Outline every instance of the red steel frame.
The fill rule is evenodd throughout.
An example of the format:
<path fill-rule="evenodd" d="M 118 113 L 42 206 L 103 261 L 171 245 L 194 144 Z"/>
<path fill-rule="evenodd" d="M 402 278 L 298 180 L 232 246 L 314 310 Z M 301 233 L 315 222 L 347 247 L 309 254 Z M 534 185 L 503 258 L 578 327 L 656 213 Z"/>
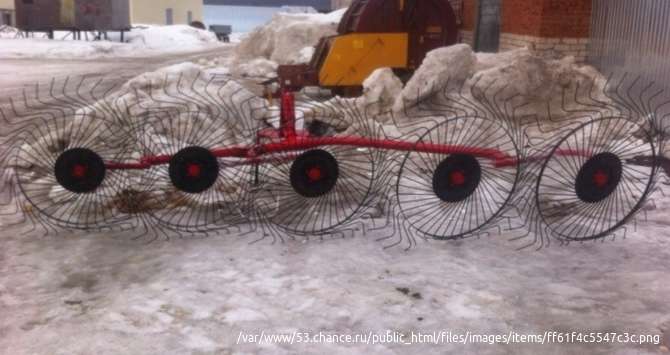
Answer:
<path fill-rule="evenodd" d="M 414 151 L 438 154 L 451 154 L 460 153 L 493 160 L 495 167 L 504 167 L 516 165 L 523 161 L 533 162 L 550 157 L 547 155 L 522 158 L 510 156 L 503 152 L 493 149 L 460 145 L 440 144 L 421 142 L 410 142 L 398 140 L 351 137 L 309 137 L 308 132 L 295 129 L 295 100 L 293 94 L 289 92 L 282 92 L 281 97 L 280 122 L 280 130 L 268 129 L 257 132 L 255 145 L 247 146 L 211 149 L 212 154 L 218 158 L 241 158 L 230 165 L 251 165 L 279 161 L 275 155 L 263 156 L 267 154 L 291 152 L 316 148 L 329 145 L 404 151 Z M 153 166 L 169 164 L 173 155 L 143 156 L 138 163 L 131 163 L 105 162 L 106 169 L 115 170 L 147 169 Z M 577 156 L 592 157 L 593 153 L 583 150 L 558 150 L 553 153 L 562 156 Z M 298 157 L 292 155 L 280 160 L 288 159 L 292 160 Z M 270 139 L 269 143 L 262 142 Z"/>

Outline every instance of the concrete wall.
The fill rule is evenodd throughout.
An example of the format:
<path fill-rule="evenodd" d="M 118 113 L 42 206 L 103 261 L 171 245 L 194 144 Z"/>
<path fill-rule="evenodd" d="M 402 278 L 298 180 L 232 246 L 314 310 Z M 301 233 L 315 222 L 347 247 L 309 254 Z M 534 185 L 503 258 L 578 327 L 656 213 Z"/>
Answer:
<path fill-rule="evenodd" d="M 16 24 L 16 20 L 14 8 L 14 0 L 0 0 L 0 26 L 7 25 L 15 26 Z M 8 14 L 10 18 L 10 23 L 6 23 L 2 20 L 5 18 L 5 14 Z"/>
<path fill-rule="evenodd" d="M 192 11 L 192 21 L 203 21 L 203 0 L 131 0 L 131 22 L 134 24 L 149 24 L 166 25 L 166 10 L 171 7 L 173 14 L 173 24 L 188 24 L 188 12 Z"/>
<path fill-rule="evenodd" d="M 527 47 L 539 51 L 551 49 L 575 56 L 580 61 L 586 60 L 592 5 L 592 0 L 502 0 L 501 19 L 500 52 L 521 47 Z M 463 24 L 460 31 L 460 36 L 463 43 L 473 44 L 476 24 L 478 0 L 463 0 Z"/>
<path fill-rule="evenodd" d="M 0 0 L 0 9 L 14 9 L 14 0 Z"/>

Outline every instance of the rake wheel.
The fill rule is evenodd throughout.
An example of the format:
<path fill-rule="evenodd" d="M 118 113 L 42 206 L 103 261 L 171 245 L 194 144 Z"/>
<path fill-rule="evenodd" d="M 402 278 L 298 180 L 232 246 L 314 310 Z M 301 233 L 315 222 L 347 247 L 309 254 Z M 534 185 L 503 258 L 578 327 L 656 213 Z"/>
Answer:
<path fill-rule="evenodd" d="M 536 185 L 536 206 L 541 219 L 552 236 L 567 241 L 579 241 L 597 239 L 610 235 L 616 230 L 632 219 L 645 203 L 654 185 L 654 178 L 658 170 L 656 152 L 650 129 L 640 124 L 621 117 L 598 119 L 582 124 L 568 132 L 555 146 L 541 168 Z M 652 163 L 650 167 L 638 166 L 633 162 L 641 157 L 649 159 Z"/>
<path fill-rule="evenodd" d="M 258 182 L 253 197 L 258 211 L 267 219 L 287 232 L 303 235 L 316 235 L 334 232 L 345 227 L 364 211 L 370 199 L 375 176 L 375 163 L 373 150 L 348 146 L 325 146 L 315 149 L 308 149 L 300 151 L 274 154 L 269 163 L 259 166 Z"/>
<path fill-rule="evenodd" d="M 138 140 L 141 144 L 143 155 L 156 157 L 171 156 L 169 164 L 159 164 L 141 172 L 143 181 L 135 187 L 137 199 L 136 212 L 146 214 L 168 229 L 183 232 L 206 233 L 222 229 L 247 220 L 246 201 L 250 171 L 250 167 L 243 158 L 229 157 L 217 158 L 211 150 L 231 148 L 246 145 L 245 138 L 235 134 L 229 126 L 233 124 L 223 117 L 212 116 L 206 111 L 190 111 L 174 112 L 166 110 L 157 113 L 138 129 Z"/>
<path fill-rule="evenodd" d="M 84 115 L 76 117 L 63 117 L 67 125 L 54 119 L 51 125 L 35 125 L 27 134 L 24 144 L 17 148 L 12 164 L 15 168 L 18 187 L 26 202 L 23 209 L 28 212 L 35 211 L 45 217 L 44 220 L 62 227 L 77 229 L 100 229 L 117 225 L 127 218 L 116 208 L 119 189 L 126 177 L 122 171 L 108 171 L 104 163 L 111 161 L 120 161 L 130 157 L 133 150 L 132 140 L 127 132 L 112 122 Z"/>
<path fill-rule="evenodd" d="M 57 159 L 54 165 L 54 174 L 59 184 L 67 190 L 77 193 L 84 193 L 91 192 L 98 188 L 102 183 L 105 176 L 106 168 L 102 159 L 99 155 L 92 151 L 85 148 L 74 148 L 63 152 Z"/>
<path fill-rule="evenodd" d="M 517 157 L 518 153 L 516 145 L 511 135 L 500 123 L 489 119 L 477 117 L 457 117 L 438 124 L 420 137 L 410 152 L 403 158 L 396 185 L 396 192 L 402 218 L 414 230 L 424 237 L 439 239 L 455 239 L 469 236 L 481 231 L 498 219 L 507 208 L 516 188 L 519 177 L 519 164 L 515 163 L 507 167 L 494 167 L 495 160 L 481 156 L 486 152 L 496 150 L 510 157 Z M 434 152 L 423 151 L 426 146 L 450 146 L 450 149 Z"/>
<path fill-rule="evenodd" d="M 170 162 L 168 169 L 170 180 L 175 187 L 179 190 L 188 193 L 200 193 L 206 191 L 214 185 L 219 175 L 219 166 L 216 157 L 207 149 L 200 147 L 188 147 L 181 150 L 174 155 Z"/>

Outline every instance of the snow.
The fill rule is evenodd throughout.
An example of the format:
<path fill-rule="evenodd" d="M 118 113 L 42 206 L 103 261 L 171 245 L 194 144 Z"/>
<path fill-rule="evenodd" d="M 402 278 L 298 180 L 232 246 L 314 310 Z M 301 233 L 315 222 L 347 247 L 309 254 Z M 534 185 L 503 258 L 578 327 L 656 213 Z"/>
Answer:
<path fill-rule="evenodd" d="M 567 353 L 657 354 L 660 345 L 621 343 L 523 344 L 380 344 L 237 344 L 239 334 L 291 334 L 295 331 L 313 334 L 380 334 L 398 332 L 409 338 L 413 333 L 431 334 L 435 332 L 490 334 L 562 332 L 627 332 L 631 334 L 661 334 L 668 319 L 666 297 L 668 289 L 667 245 L 663 226 L 654 224 L 631 235 L 628 239 L 609 243 L 581 244 L 538 251 L 515 251 L 503 236 L 463 242 L 428 243 L 408 251 L 380 248 L 373 235 L 329 240 L 320 243 L 248 244 L 246 239 L 233 235 L 155 242 L 148 246 L 127 240 L 123 236 L 80 234 L 63 238 L 5 237 L 2 292 L 3 318 L 0 322 L 6 335 L 0 341 L 5 350 L 14 354 L 95 351 L 100 354 L 229 352 L 250 354 L 335 353 L 374 354 L 438 353 L 463 351 L 487 354 L 526 353 L 562 354 Z M 664 212 L 653 212 L 654 218 L 661 218 Z M 408 288 L 408 296 L 398 290 Z"/>
<path fill-rule="evenodd" d="M 394 233 L 393 225 L 375 230 L 353 225 L 349 232 L 333 237 L 259 240 L 267 232 L 246 224 L 207 237 L 159 238 L 148 245 L 145 237 L 133 241 L 132 231 L 61 231 L 41 237 L 26 220 L 8 206 L 2 206 L 0 252 L 0 349 L 9 354 L 150 354 L 183 353 L 277 354 L 314 353 L 351 354 L 467 353 L 490 354 L 526 353 L 559 354 L 572 353 L 657 354 L 666 352 L 670 341 L 670 273 L 667 211 L 670 207 L 670 187 L 663 180 L 637 223 L 626 225 L 626 238 L 520 250 L 529 239 L 511 240 L 518 235 L 503 228 L 475 238 L 446 242 L 420 239 L 410 250 L 402 246 L 387 248 L 389 242 L 378 240 Z M 372 135 L 380 127 L 387 136 L 415 139 L 411 132 L 425 132 L 424 118 L 416 116 L 417 102 L 432 121 L 449 116 L 440 105 L 464 106 L 487 94 L 471 88 L 518 94 L 526 104 L 518 117 L 535 111 L 534 120 L 552 126 L 549 113 L 567 122 L 580 122 L 584 115 L 567 112 L 588 94 L 605 91 L 603 78 L 591 67 L 576 64 L 572 58 L 544 58 L 524 49 L 500 54 L 475 54 L 464 45 L 432 51 L 423 66 L 404 87 L 389 68 L 378 69 L 364 82 L 365 94 L 359 99 L 310 100 L 308 94 L 299 94 L 298 109 L 307 123 L 319 118 L 344 135 Z M 138 75 L 102 102 L 85 107 L 65 129 L 80 128 L 89 117 L 109 117 L 109 108 L 118 110 L 115 123 L 129 130 L 137 146 L 120 154 L 133 156 L 145 149 L 157 154 L 170 153 L 201 138 L 200 143 L 249 142 L 257 128 L 277 118 L 276 110 L 237 83 L 214 75 L 220 68 L 203 68 L 193 64 L 182 64 Z M 411 340 L 411 334 L 442 332 L 506 335 L 511 332 L 542 335 L 546 332 L 644 334 L 657 337 L 653 343 L 583 342 L 541 344 L 423 343 Z M 296 333 L 332 335 L 400 334 L 413 345 L 391 341 L 374 344 L 238 342 L 241 336 Z M 237 73 L 265 74 L 278 63 L 271 58 L 284 55 L 272 49 L 248 56 L 248 66 Z M 595 88 L 566 103 L 562 92 L 595 79 Z M 154 181 L 154 194 L 170 192 L 165 176 L 154 170 L 146 172 Z M 92 140 L 105 127 L 92 126 L 77 133 Z M 51 156 L 45 141 L 32 144 L 40 156 Z M 47 44 L 31 39 L 38 54 L 47 57 Z M 171 124 L 187 130 L 181 135 L 170 135 Z M 380 216 L 365 221 L 383 227 L 385 222 Z M 209 140 L 193 132 L 208 132 L 217 139 Z M 309 45 L 295 45 L 299 54 Z M 83 48 L 67 47 L 75 54 Z M 114 143 L 112 136 L 104 144 Z"/>
<path fill-rule="evenodd" d="M 230 38 L 230 43 L 237 44 L 241 42 L 247 35 L 248 37 L 248 33 L 238 32 L 234 32 L 229 36 Z"/>
<path fill-rule="evenodd" d="M 441 90 L 452 91 L 460 87 L 465 80 L 473 76 L 474 72 L 474 67 L 477 60 L 476 56 L 468 45 L 464 44 L 460 44 L 452 46 L 437 49 L 428 53 L 422 64 L 403 89 L 402 96 L 406 100 L 397 102 L 397 106 L 393 110 L 400 111 L 406 106 L 410 106 L 414 105 L 419 101 L 433 95 L 436 90 Z"/>
<path fill-rule="evenodd" d="M 314 47 L 320 38 L 336 34 L 338 24 L 346 9 L 342 9 L 328 14 L 286 14 L 280 13 L 273 16 L 270 21 L 263 25 L 256 27 L 253 31 L 242 38 L 236 48 L 235 55 L 220 61 L 216 65 L 227 68 L 231 72 L 238 76 L 270 77 L 275 76 L 276 67 L 281 64 L 296 64 L 309 62 Z M 249 66 L 250 61 L 254 61 L 260 65 Z"/>
<path fill-rule="evenodd" d="M 191 50 L 199 47 L 220 44 L 213 32 L 197 29 L 190 26 L 182 25 L 167 26 L 151 27 L 145 29 L 133 30 L 128 35 L 128 42 L 132 44 L 136 43 L 147 49 L 163 49 L 168 48 L 180 50 Z"/>
<path fill-rule="evenodd" d="M 134 29 L 125 35 L 126 43 L 121 43 L 109 41 L 80 41 L 72 40 L 71 34 L 68 39 L 63 39 L 66 34 L 57 31 L 55 35 L 56 40 L 51 40 L 44 38 L 13 38 L 12 33 L 5 34 L 0 39 L 0 58 L 86 58 L 113 57 L 139 57 L 154 54 L 180 51 L 185 52 L 205 48 L 214 48 L 225 45 L 218 41 L 214 33 L 183 25 L 176 25 L 172 26 L 146 26 Z M 118 34 L 110 35 L 110 39 L 117 40 Z"/>

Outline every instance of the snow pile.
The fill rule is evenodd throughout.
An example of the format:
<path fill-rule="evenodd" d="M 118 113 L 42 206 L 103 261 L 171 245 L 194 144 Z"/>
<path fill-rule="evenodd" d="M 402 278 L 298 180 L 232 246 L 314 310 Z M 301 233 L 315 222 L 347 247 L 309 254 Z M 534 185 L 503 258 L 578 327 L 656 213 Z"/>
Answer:
<path fill-rule="evenodd" d="M 170 48 L 178 50 L 196 49 L 205 46 L 214 45 L 220 43 L 213 32 L 202 30 L 186 25 L 174 25 L 172 26 L 167 26 L 149 27 L 145 29 L 135 29 L 128 34 L 128 43 L 137 44 L 146 49 L 161 49 Z"/>
<path fill-rule="evenodd" d="M 221 45 L 214 33 L 183 25 L 173 26 L 155 26 L 144 28 L 137 28 L 126 34 L 127 43 L 123 43 L 104 41 L 78 41 L 65 39 L 66 33 L 56 32 L 55 36 L 56 40 L 51 40 L 44 38 L 12 38 L 3 38 L 0 47 L 0 58 L 89 58 L 112 57 L 130 57 L 143 56 L 168 52 L 178 52 L 189 51 Z M 110 38 L 115 40 L 118 35 L 114 34 Z"/>
<path fill-rule="evenodd" d="M 461 44 L 443 48 L 439 48 L 428 53 L 422 64 L 405 86 L 401 94 L 402 100 L 397 100 L 395 111 L 400 112 L 406 106 L 411 106 L 424 99 L 434 94 L 434 90 L 441 90 L 452 91 L 459 88 L 468 78 L 473 76 L 475 63 L 477 63 L 477 58 L 468 45 Z"/>
<path fill-rule="evenodd" d="M 180 149 L 191 146 L 214 148 L 250 144 L 254 133 L 269 113 L 266 101 L 256 96 L 234 81 L 214 82 L 215 78 L 202 70 L 199 66 L 189 63 L 185 63 L 164 68 L 155 72 L 145 73 L 129 81 L 116 93 L 107 98 L 106 103 L 124 115 L 119 123 L 134 133 L 133 139 L 137 144 L 137 151 L 143 156 L 175 155 Z M 149 184 L 151 193 L 161 195 L 173 193 L 186 195 L 181 200 L 188 200 L 189 195 L 174 191 L 163 168 L 157 167 L 153 179 Z M 231 193 L 239 188 L 238 181 L 230 178 L 222 188 Z M 236 201 L 208 201 L 208 203 L 234 202 Z M 137 161 L 138 155 L 132 160 Z"/>
<path fill-rule="evenodd" d="M 405 86 L 401 95 L 395 103 L 394 112 L 401 113 L 404 108 L 414 106 L 417 102 L 430 98 L 441 103 L 451 100 L 466 102 L 477 96 L 503 93 L 516 96 L 525 103 L 523 110 L 518 112 L 517 117 L 526 113 L 539 114 L 542 119 L 548 119 L 546 105 L 550 105 L 554 112 L 561 112 L 565 110 L 564 93 L 594 83 L 594 87 L 590 90 L 582 90 L 577 95 L 586 95 L 584 103 L 591 100 L 587 97 L 594 92 L 604 94 L 606 79 L 592 67 L 575 63 L 574 57 L 552 58 L 546 59 L 524 48 L 498 54 L 474 54 L 468 45 L 457 45 L 449 47 L 437 49 L 429 53 L 422 64 Z"/>
<path fill-rule="evenodd" d="M 392 122 L 399 124 L 429 120 L 442 120 L 455 115 L 455 111 L 449 112 L 449 108 L 460 107 L 460 115 L 481 115 L 489 109 L 484 109 L 485 101 L 498 94 L 498 99 L 505 97 L 514 97 L 515 111 L 497 119 L 507 119 L 514 121 L 526 116 L 534 116 L 533 124 L 542 123 L 554 128 L 553 120 L 571 123 L 588 119 L 598 114 L 597 110 L 586 116 L 581 112 L 573 112 L 583 108 L 584 103 L 592 103 L 597 99 L 603 105 L 613 102 L 606 96 L 606 79 L 592 67 L 576 63 L 573 57 L 545 58 L 526 49 L 521 49 L 498 54 L 476 54 L 466 45 L 454 45 L 429 52 L 423 63 L 404 87 L 389 68 L 377 69 L 364 83 L 364 94 L 358 98 L 332 100 L 319 105 L 336 105 L 355 109 L 346 109 L 349 123 L 362 118 L 384 123 Z M 612 107 L 602 109 L 605 116 Z M 518 126 L 522 122 L 511 122 Z"/>
<path fill-rule="evenodd" d="M 239 44 L 247 35 L 248 37 L 248 33 L 232 32 L 229 37 L 230 43 L 237 44 Z"/>
<path fill-rule="evenodd" d="M 296 64 L 308 62 L 311 58 L 312 53 L 320 38 L 336 34 L 338 24 L 345 10 L 341 10 L 326 14 L 287 14 L 281 13 L 277 14 L 266 24 L 258 27 L 251 33 L 242 38 L 236 49 L 234 56 L 211 64 L 210 66 L 227 66 L 232 74 L 240 76 L 259 76 L 270 77 L 275 76 L 277 66 L 281 64 Z"/>

